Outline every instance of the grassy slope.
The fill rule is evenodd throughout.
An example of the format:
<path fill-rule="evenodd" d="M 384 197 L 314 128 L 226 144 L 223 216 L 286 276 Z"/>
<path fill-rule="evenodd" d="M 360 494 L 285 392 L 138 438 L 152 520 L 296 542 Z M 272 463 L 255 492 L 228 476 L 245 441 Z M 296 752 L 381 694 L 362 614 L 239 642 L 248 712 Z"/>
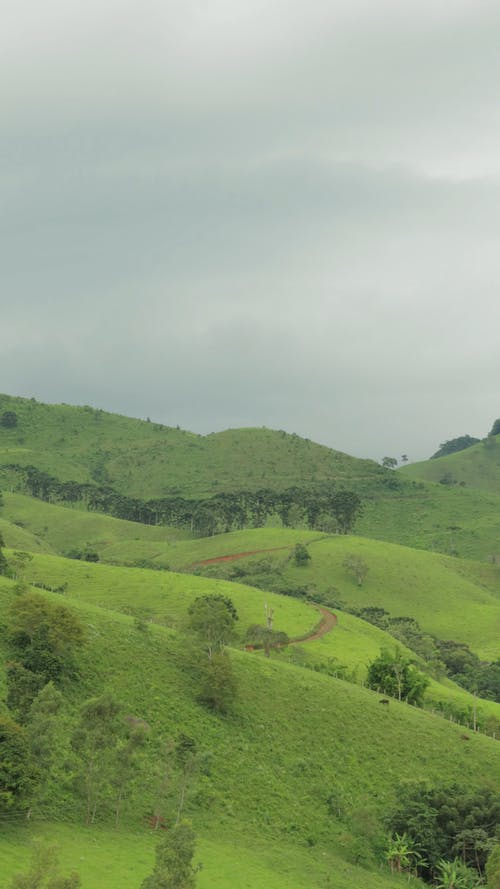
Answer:
<path fill-rule="evenodd" d="M 451 487 L 419 481 L 412 487 L 387 495 L 364 498 L 364 514 L 356 525 L 356 532 L 364 536 L 423 549 L 433 550 L 469 559 L 491 560 L 493 556 L 500 562 L 500 496 L 494 493 L 459 487 Z"/>
<path fill-rule="evenodd" d="M 198 889 L 269 889 L 321 889 L 330 885 L 342 889 L 394 889 L 408 886 L 408 882 L 384 872 L 369 872 L 336 856 L 328 847 L 318 851 L 275 840 L 271 844 L 250 836 L 227 839 L 218 838 L 204 829 L 198 836 L 195 860 L 203 865 L 197 881 Z M 9 830 L 0 837 L 0 871 L 7 879 L 13 873 L 25 870 L 29 854 L 29 842 L 33 835 L 41 835 L 49 843 L 59 844 L 59 860 L 66 873 L 76 868 L 82 879 L 82 889 L 138 889 L 142 881 L 152 870 L 157 837 L 153 832 L 87 828 L 51 823 L 21 829 Z M 419 881 L 412 881 L 413 886 L 423 886 Z"/>
<path fill-rule="evenodd" d="M 462 483 L 469 487 L 500 495 L 500 436 L 493 436 L 485 439 L 469 448 L 447 456 L 411 464 L 401 468 L 400 472 L 411 479 L 422 479 L 426 481 L 439 482 L 448 472 L 456 484 Z"/>
<path fill-rule="evenodd" d="M 451 637 L 466 642 L 482 656 L 498 656 L 500 593 L 500 569 L 496 565 L 475 563 L 353 536 L 329 538 L 312 532 L 290 529 L 255 529 L 202 539 L 173 539 L 176 530 L 151 527 L 51 505 L 17 495 L 6 494 L 2 515 L 21 523 L 23 528 L 3 522 L 3 533 L 8 544 L 33 551 L 53 548 L 60 552 L 75 546 L 89 545 L 99 551 L 102 559 L 127 563 L 142 559 L 177 569 L 191 566 L 194 562 L 227 554 L 270 549 L 268 557 L 282 566 L 290 580 L 322 590 L 335 587 L 338 597 L 350 605 L 382 605 L 393 615 L 409 614 L 417 619 L 425 630 L 443 638 Z M 360 589 L 342 566 L 346 553 L 359 551 L 370 567 L 365 583 Z M 308 543 L 314 559 L 306 568 L 297 568 L 288 561 L 290 549 L 298 539 Z M 63 582 L 69 571 L 91 570 L 67 561 L 55 586 Z M 31 544 L 29 534 L 36 535 L 35 544 Z"/>
<path fill-rule="evenodd" d="M 424 630 L 441 638 L 451 638 L 465 642 L 482 657 L 498 657 L 500 621 L 500 570 L 498 566 L 463 561 L 447 556 L 353 536 L 325 537 L 309 544 L 311 560 L 306 566 L 298 567 L 284 553 L 277 552 L 266 555 L 293 584 L 320 591 L 333 590 L 334 597 L 351 607 L 376 606 L 384 607 L 393 616 L 411 616 L 418 620 Z M 342 564 L 347 555 L 352 553 L 361 556 L 370 568 L 361 587 Z"/>
<path fill-rule="evenodd" d="M 179 493 L 185 496 L 208 496 L 218 492 L 267 487 L 278 489 L 311 481 L 339 480 L 354 478 L 379 478 L 383 472 L 376 462 L 359 460 L 294 435 L 262 428 L 231 430 L 205 436 L 96 410 L 89 407 L 79 408 L 62 405 L 44 405 L 30 400 L 0 396 L 0 414 L 5 410 L 15 411 L 19 419 L 18 426 L 12 430 L 0 428 L 0 464 L 12 463 L 33 464 L 63 480 L 91 481 L 95 478 L 108 482 L 120 492 L 145 498 Z"/>
<path fill-rule="evenodd" d="M 365 502 L 364 514 L 357 527 L 362 535 L 418 547 L 456 553 L 462 557 L 485 559 L 498 552 L 500 533 L 500 492 L 494 487 L 489 491 L 413 482 L 406 474 L 419 473 L 411 466 L 393 475 L 372 461 L 359 460 L 293 435 L 265 429 L 234 430 L 203 436 L 95 410 L 64 405 L 47 405 L 0 395 L 0 413 L 5 409 L 15 410 L 19 417 L 19 426 L 12 430 L 0 429 L 0 463 L 33 463 L 59 478 L 112 484 L 117 490 L 144 498 L 177 494 L 188 496 L 210 496 L 218 492 L 265 487 L 280 488 L 329 480 L 356 489 Z M 390 480 L 400 484 L 398 490 L 386 486 Z"/>
<path fill-rule="evenodd" d="M 88 625 L 88 644 L 79 656 L 83 684 L 72 691 L 74 702 L 107 688 L 125 703 L 128 712 L 148 720 L 155 737 L 185 732 L 211 753 L 210 770 L 204 777 L 192 815 L 203 840 L 200 857 L 207 857 L 208 869 L 200 880 L 200 886 L 228 888 L 236 884 L 255 889 L 265 884 L 276 889 L 325 886 L 325 868 L 330 868 L 333 884 L 341 889 L 375 888 L 397 884 L 385 872 L 363 873 L 331 857 L 332 853 L 356 860 L 366 843 L 366 812 L 384 810 L 394 797 L 395 788 L 400 779 L 461 780 L 466 773 L 469 785 L 500 780 L 496 742 L 482 736 L 473 736 L 467 744 L 461 740 L 462 728 L 394 701 L 389 710 L 378 705 L 378 696 L 363 689 L 283 663 L 240 652 L 232 655 L 241 690 L 235 713 L 224 720 L 208 713 L 195 702 L 196 684 L 185 667 L 183 649 L 173 631 L 154 625 L 146 635 L 135 628 L 132 618 L 80 602 L 73 603 Z M 121 883 L 131 887 L 151 867 L 151 845 L 141 815 L 151 806 L 151 785 L 143 781 L 128 816 L 138 835 L 117 859 L 109 860 L 113 834 L 100 833 L 90 842 L 89 831 L 75 831 L 74 855 L 83 856 L 88 889 L 114 889 L 134 847 L 140 857 L 134 871 L 134 882 Z M 341 822 L 328 815 L 326 800 L 332 791 L 345 800 L 347 810 Z M 85 865 L 85 859 L 93 845 L 100 846 L 106 871 Z M 225 868 L 217 879 L 215 856 L 230 845 L 239 853 L 225 859 Z M 3 609 L 12 597 L 11 583 L 3 581 L 0 588 Z M 25 832 L 21 829 L 7 838 L 9 850 L 25 840 Z M 232 862 L 245 876 L 246 883 L 235 881 Z M 148 752 L 154 761 L 157 743 L 153 740 Z M 288 875 L 284 876 L 279 865 L 287 860 Z M 309 841 L 315 843 L 312 855 L 305 850 Z"/>
<path fill-rule="evenodd" d="M 313 631 L 321 617 L 315 608 L 299 600 L 263 591 L 238 583 L 180 574 L 93 564 L 40 554 L 35 556 L 25 572 L 27 581 L 42 582 L 55 589 L 67 583 L 66 599 L 83 602 L 105 609 L 142 617 L 173 629 L 183 629 L 189 605 L 196 596 L 212 593 L 227 595 L 234 601 L 239 614 L 238 635 L 240 645 L 249 624 L 265 622 L 265 604 L 274 610 L 274 625 L 292 638 L 302 636 Z M 337 626 L 333 632 L 314 642 L 301 645 L 303 664 L 331 663 L 331 659 L 355 672 L 357 681 L 364 681 L 368 663 L 379 655 L 381 648 L 396 646 L 393 638 L 379 629 L 347 613 L 339 613 Z M 472 696 L 452 683 L 433 683 L 428 696 L 431 701 L 452 701 L 464 709 L 472 706 Z M 480 702 L 480 725 L 490 715 L 500 716 L 500 706 L 492 702 Z M 290 658 L 299 664 L 302 657 L 290 649 Z M 302 580 L 307 569 L 293 569 Z M 470 608 L 471 622 L 476 615 L 475 608 Z M 284 558 L 280 550 L 275 557 Z M 412 656 L 404 647 L 400 646 L 407 655 Z"/>

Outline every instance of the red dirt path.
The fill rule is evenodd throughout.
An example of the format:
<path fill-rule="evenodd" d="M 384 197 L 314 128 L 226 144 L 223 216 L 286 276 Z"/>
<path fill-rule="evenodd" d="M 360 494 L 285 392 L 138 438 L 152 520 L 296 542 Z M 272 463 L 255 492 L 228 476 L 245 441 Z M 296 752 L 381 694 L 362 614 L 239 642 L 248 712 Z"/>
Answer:
<path fill-rule="evenodd" d="M 293 638 L 289 640 L 289 644 L 295 644 L 314 641 L 321 638 L 332 630 L 337 625 L 338 621 L 337 616 L 323 606 L 313 605 L 322 615 L 322 619 L 320 623 L 309 635 Z M 277 551 L 291 548 L 289 545 L 279 547 L 243 552 L 215 557 L 193 563 L 193 565 L 207 565 L 232 561 L 258 554 Z"/>
<path fill-rule="evenodd" d="M 192 563 L 196 566 L 201 565 L 208 565 L 223 562 L 228 562 L 255 555 L 262 553 L 274 552 L 279 550 L 290 549 L 290 546 L 279 546 L 281 547 L 270 548 L 225 555 L 199 561 Z"/>

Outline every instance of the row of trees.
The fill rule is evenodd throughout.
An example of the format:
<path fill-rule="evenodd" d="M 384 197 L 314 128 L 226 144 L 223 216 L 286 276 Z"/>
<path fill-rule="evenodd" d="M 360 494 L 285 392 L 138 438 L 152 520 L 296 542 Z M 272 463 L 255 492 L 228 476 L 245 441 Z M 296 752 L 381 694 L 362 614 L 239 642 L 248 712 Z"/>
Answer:
<path fill-rule="evenodd" d="M 356 492 L 335 487 L 334 483 L 306 488 L 293 487 L 280 491 L 265 489 L 232 493 L 220 493 L 208 499 L 186 499 L 181 497 L 159 498 L 146 501 L 121 494 L 108 487 L 72 481 L 62 482 L 34 466 L 22 466 L 11 464 L 6 467 L 19 489 L 34 497 L 50 502 L 83 503 L 87 509 L 146 524 L 171 525 L 188 529 L 205 537 L 249 526 L 262 527 L 270 516 L 277 515 L 285 526 L 304 524 L 311 528 L 322 528 L 344 534 L 350 533 L 361 512 L 362 503 Z"/>

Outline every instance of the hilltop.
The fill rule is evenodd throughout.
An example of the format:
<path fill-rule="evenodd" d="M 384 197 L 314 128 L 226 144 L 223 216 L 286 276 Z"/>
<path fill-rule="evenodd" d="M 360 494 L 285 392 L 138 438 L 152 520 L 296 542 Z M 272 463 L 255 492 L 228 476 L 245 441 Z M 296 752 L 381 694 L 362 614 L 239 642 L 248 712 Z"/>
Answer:
<path fill-rule="evenodd" d="M 0 416 L 15 415 L 15 425 L 0 425 L 0 486 L 6 491 L 32 492 L 43 499 L 91 509 L 141 521 L 169 523 L 169 517 L 180 511 L 184 517 L 177 524 L 177 535 L 193 530 L 202 535 L 261 523 L 303 525 L 299 510 L 306 491 L 310 502 L 329 491 L 347 489 L 361 499 L 363 509 L 355 528 L 364 536 L 474 559 L 496 559 L 500 534 L 500 492 L 459 485 L 437 485 L 419 479 L 420 465 L 439 475 L 441 459 L 406 467 L 395 472 L 368 460 L 360 460 L 285 432 L 266 429 L 231 430 L 204 436 L 144 421 L 131 419 L 91 408 L 40 404 L 33 400 L 0 396 Z M 263 518 L 254 515 L 268 501 Z M 295 503 L 291 514 L 286 502 Z M 166 503 L 166 519 L 160 519 Z M 28 483 L 25 472 L 33 477 Z"/>
<path fill-rule="evenodd" d="M 453 487 L 457 486 L 477 489 L 492 494 L 500 495 L 500 435 L 490 435 L 477 443 L 453 453 L 443 456 L 401 467 L 399 473 L 411 479 L 420 479 L 440 484 L 445 487 Z"/>
<path fill-rule="evenodd" d="M 295 485 L 333 481 L 340 483 L 354 479 L 376 480 L 385 476 L 384 470 L 373 461 L 357 459 L 289 433 L 262 428 L 228 430 L 203 436 L 173 427 L 108 413 L 88 406 L 48 405 L 33 400 L 0 395 L 0 417 L 7 411 L 18 418 L 15 426 L 0 426 L 0 465 L 33 465 L 60 480 L 108 485 L 118 492 L 145 499 L 164 496 L 207 497 L 216 493 L 267 488 L 279 490 Z"/>

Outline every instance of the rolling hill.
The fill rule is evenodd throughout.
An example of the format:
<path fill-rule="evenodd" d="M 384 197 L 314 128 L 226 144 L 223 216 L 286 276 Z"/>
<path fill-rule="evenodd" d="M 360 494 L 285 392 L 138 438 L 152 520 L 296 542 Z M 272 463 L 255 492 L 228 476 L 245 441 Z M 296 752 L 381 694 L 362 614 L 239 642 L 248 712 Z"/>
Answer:
<path fill-rule="evenodd" d="M 69 787 L 54 786 L 49 811 L 33 813 L 33 826 L 14 829 L 15 819 L 0 840 L 0 860 L 7 862 L 6 875 L 12 872 L 29 834 L 44 829 L 64 843 L 70 828 L 72 839 L 65 854 L 77 856 L 88 889 L 102 889 L 117 886 L 124 876 L 132 889 L 152 866 L 152 843 L 143 818 L 152 805 L 154 765 L 161 740 L 182 732 L 194 739 L 209 760 L 195 782 L 188 807 L 201 839 L 199 853 L 206 865 L 199 886 L 226 888 L 234 885 L 234 868 L 239 867 L 248 889 L 260 889 L 264 875 L 276 889 L 324 886 L 328 875 L 343 889 L 390 887 L 401 884 L 378 866 L 369 848 L 381 827 L 380 816 L 393 801 L 401 779 L 460 780 L 465 772 L 470 786 L 498 780 L 499 765 L 496 742 L 479 734 L 464 743 L 461 726 L 393 701 L 389 710 L 380 707 L 378 695 L 363 688 L 280 661 L 234 650 L 232 657 L 239 684 L 238 699 L 233 714 L 225 718 L 207 712 L 196 700 L 196 678 L 186 667 L 185 642 L 175 629 L 153 623 L 145 633 L 123 609 L 137 607 L 139 572 L 128 571 L 130 583 L 118 591 L 116 577 L 107 591 L 97 577 L 121 570 L 92 565 L 74 565 L 82 573 L 83 586 L 70 600 L 87 628 L 87 643 L 77 656 L 80 679 L 65 689 L 71 712 L 88 696 L 111 691 L 131 715 L 146 721 L 151 729 L 144 780 L 135 785 L 128 799 L 122 827 L 115 833 L 125 850 L 111 861 L 114 839 L 106 827 L 106 812 L 100 815 L 105 827 L 80 829 L 80 803 Z M 189 597 L 175 589 L 155 598 L 171 615 L 170 622 L 182 626 Z M 281 607 L 289 609 L 288 625 L 292 630 L 304 605 L 286 599 Z M 228 853 L 223 868 L 216 873 L 216 856 L 230 846 L 239 850 L 239 866 Z M 245 599 L 256 592 L 230 587 L 240 609 L 255 607 Z M 15 595 L 12 581 L 0 583 L 3 611 Z M 35 556 L 41 570 L 55 570 L 55 557 Z M 207 581 L 199 578 L 182 578 L 191 595 Z M 340 815 L 331 814 L 328 801 L 332 793 L 341 800 Z M 154 578 L 144 571 L 143 590 L 149 589 Z M 49 601 L 61 601 L 60 594 L 41 592 Z M 95 846 L 99 870 L 90 860 L 90 848 Z M 76 581 L 69 576 L 68 596 Z M 104 596 L 105 606 L 94 604 Z"/>

